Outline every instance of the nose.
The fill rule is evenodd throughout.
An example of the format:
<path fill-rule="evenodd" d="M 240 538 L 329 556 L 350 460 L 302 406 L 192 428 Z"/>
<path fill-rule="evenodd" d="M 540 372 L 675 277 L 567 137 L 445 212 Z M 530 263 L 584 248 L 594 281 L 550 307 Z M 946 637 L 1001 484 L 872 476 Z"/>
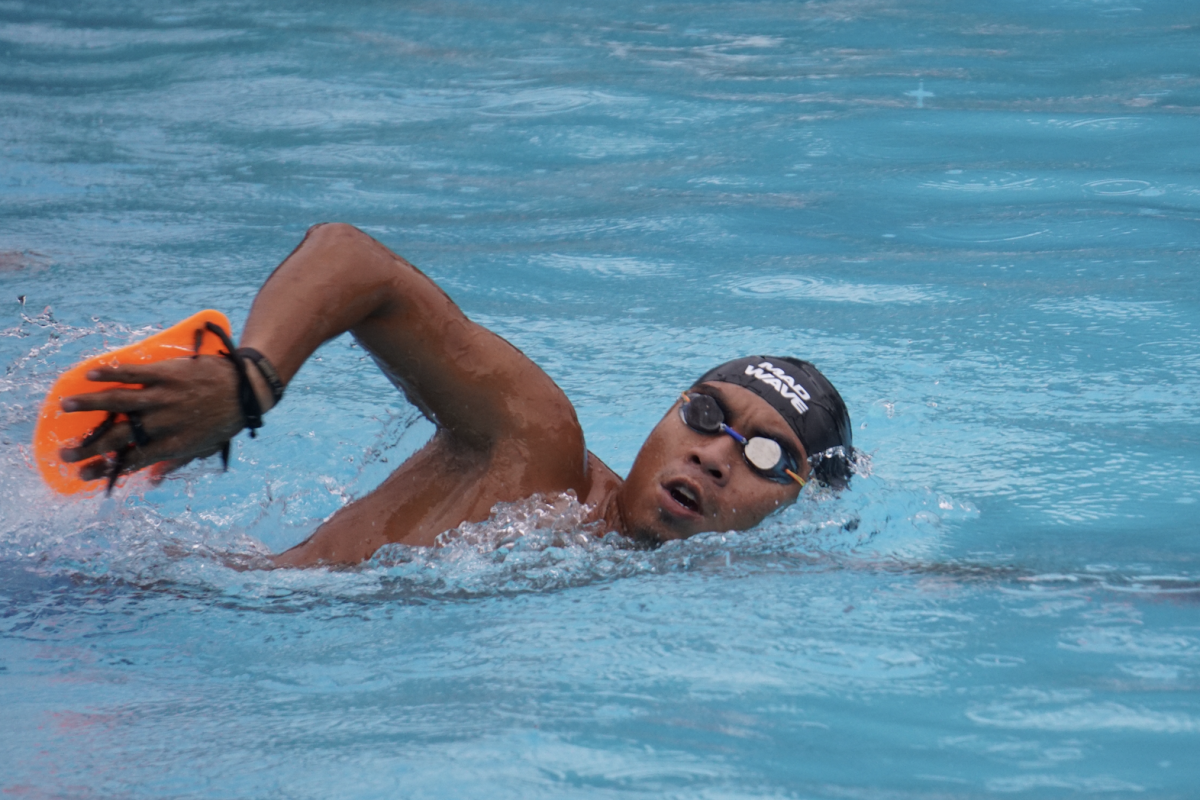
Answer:
<path fill-rule="evenodd" d="M 732 470 L 732 456 L 736 455 L 735 449 L 737 444 L 730 436 L 720 435 L 705 438 L 695 443 L 688 456 L 688 461 L 697 466 L 703 471 L 719 486 L 724 486 L 729 480 Z"/>

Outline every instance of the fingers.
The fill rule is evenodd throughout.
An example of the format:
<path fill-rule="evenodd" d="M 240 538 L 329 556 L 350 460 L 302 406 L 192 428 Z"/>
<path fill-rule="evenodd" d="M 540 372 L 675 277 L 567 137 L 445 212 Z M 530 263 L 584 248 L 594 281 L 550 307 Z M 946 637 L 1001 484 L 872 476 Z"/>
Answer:
<path fill-rule="evenodd" d="M 245 425 L 237 399 L 237 374 L 227 359 L 205 355 L 197 359 L 186 358 L 172 359 L 152 365 L 99 368 L 87 373 L 90 380 L 110 383 L 114 388 L 75 395 L 60 401 L 65 413 L 94 412 L 99 419 L 90 434 L 59 452 L 65 463 L 82 465 L 84 479 L 111 476 L 115 466 L 123 473 L 132 472 L 155 463 L 182 460 L 163 467 L 159 479 L 191 459 L 213 454 Z M 112 423 L 98 423 L 106 414 Z"/>
<path fill-rule="evenodd" d="M 144 447 L 150 443 L 151 439 L 144 427 L 140 412 L 132 411 L 127 416 L 134 439 L 134 444 L 139 447 Z"/>
<path fill-rule="evenodd" d="M 96 428 L 75 447 L 62 448 L 59 454 L 64 462 L 73 463 L 97 456 L 118 451 L 135 444 L 140 452 L 164 443 L 154 441 L 152 434 L 143 427 L 139 433 L 129 421 L 116 422 L 114 416 L 110 415 L 101 425 Z M 159 459 L 151 459 L 148 463 L 171 456 L 165 452 L 160 454 Z M 154 448 L 161 451 L 162 447 Z"/>
<path fill-rule="evenodd" d="M 161 380 L 160 369 L 156 363 L 149 365 L 122 365 L 111 367 L 98 367 L 88 371 L 86 379 L 96 382 L 108 382 L 132 384 L 140 384 L 147 387 Z"/>
<path fill-rule="evenodd" d="M 146 411 L 155 405 L 155 394 L 143 389 L 111 389 L 105 391 L 71 396 L 63 399 L 60 404 L 64 411 L 70 413 L 85 411 L 105 411 L 123 413 Z"/>
<path fill-rule="evenodd" d="M 117 450 L 123 447 L 131 441 L 131 432 L 127 424 L 114 424 L 103 430 L 108 424 L 107 419 L 104 424 L 93 430 L 79 445 L 60 449 L 59 456 L 65 463 L 74 463 Z"/>
<path fill-rule="evenodd" d="M 88 371 L 87 378 L 92 382 L 141 385 L 137 388 L 115 388 L 72 396 L 62 399 L 61 406 L 68 413 L 97 410 L 124 413 L 147 410 L 154 402 L 162 399 L 163 391 L 150 388 L 169 384 L 172 376 L 178 376 L 180 367 L 172 362 L 190 362 L 190 359 L 174 359 L 147 365 L 127 365 L 94 368 Z"/>
<path fill-rule="evenodd" d="M 79 475 L 82 480 L 87 481 L 108 479 L 108 493 L 111 493 L 113 487 L 120 476 L 134 472 L 145 465 L 139 463 L 136 448 L 126 447 L 109 456 L 94 459 L 81 467 Z"/>
<path fill-rule="evenodd" d="M 98 441 L 112 429 L 118 418 L 117 414 L 110 412 L 102 423 L 97 426 L 83 438 L 79 445 L 80 448 L 86 448 Z"/>
<path fill-rule="evenodd" d="M 208 447 L 193 455 L 179 457 L 179 443 L 172 437 L 154 439 L 144 430 L 140 445 L 134 427 L 126 420 L 109 425 L 107 430 L 96 429 L 79 447 L 60 449 L 60 458 L 67 463 L 87 462 L 80 467 L 80 478 L 89 481 L 111 476 L 116 466 L 122 474 L 131 473 L 149 466 L 153 467 L 151 479 L 155 486 L 168 475 L 198 458 L 203 459 L 220 452 L 221 446 Z"/>
<path fill-rule="evenodd" d="M 97 458 L 92 461 L 84 465 L 80 468 L 79 475 L 80 479 L 87 481 L 99 480 L 108 476 L 111 471 L 111 464 L 107 458 Z"/>
<path fill-rule="evenodd" d="M 119 468 L 120 474 L 130 474 L 150 465 L 150 483 L 156 488 L 170 475 L 195 460 L 209 457 L 216 454 L 220 448 L 216 448 L 196 456 L 156 461 L 139 454 L 137 449 L 125 450 L 125 457 L 118 462 L 116 458 L 104 457 L 95 458 L 82 466 L 79 473 L 82 480 L 89 481 L 112 478 L 114 468 Z"/>
<path fill-rule="evenodd" d="M 152 448 L 139 448 L 130 441 L 101 451 L 100 458 L 93 454 L 87 454 L 68 459 L 63 450 L 64 461 L 75 461 L 92 458 L 80 468 L 79 475 L 82 480 L 89 481 L 107 478 L 111 481 L 118 475 L 135 472 L 145 467 L 162 461 L 166 455 L 162 454 L 155 456 Z"/>

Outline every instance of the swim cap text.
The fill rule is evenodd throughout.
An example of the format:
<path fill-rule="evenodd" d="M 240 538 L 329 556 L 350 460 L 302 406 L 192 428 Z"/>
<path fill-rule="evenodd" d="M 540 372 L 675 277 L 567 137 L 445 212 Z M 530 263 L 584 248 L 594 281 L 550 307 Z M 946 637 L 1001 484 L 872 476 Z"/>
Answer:
<path fill-rule="evenodd" d="M 779 368 L 769 362 L 764 361 L 756 366 L 746 366 L 745 374 L 771 386 L 788 401 L 798 413 L 803 414 L 809 409 L 804 401 L 812 399 L 804 387 L 794 381 L 792 377 Z"/>

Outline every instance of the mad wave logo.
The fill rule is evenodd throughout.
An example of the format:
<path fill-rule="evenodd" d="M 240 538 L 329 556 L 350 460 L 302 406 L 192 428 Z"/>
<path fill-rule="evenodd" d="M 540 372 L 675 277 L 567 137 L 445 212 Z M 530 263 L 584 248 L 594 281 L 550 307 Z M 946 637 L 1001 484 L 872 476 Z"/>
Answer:
<path fill-rule="evenodd" d="M 782 370 L 769 362 L 764 361 L 756 366 L 746 366 L 745 374 L 771 386 L 788 401 L 798 413 L 803 414 L 809 409 L 804 401 L 812 399 L 805 388 Z"/>

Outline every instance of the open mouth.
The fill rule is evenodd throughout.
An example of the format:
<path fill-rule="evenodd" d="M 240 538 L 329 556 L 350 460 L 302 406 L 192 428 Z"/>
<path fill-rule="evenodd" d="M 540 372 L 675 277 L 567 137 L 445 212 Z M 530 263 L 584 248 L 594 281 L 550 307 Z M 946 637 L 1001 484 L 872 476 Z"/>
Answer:
<path fill-rule="evenodd" d="M 698 495 L 693 488 L 684 483 L 677 483 L 670 486 L 666 487 L 669 495 L 673 500 L 685 509 L 695 514 L 700 514 L 700 504 Z"/>

